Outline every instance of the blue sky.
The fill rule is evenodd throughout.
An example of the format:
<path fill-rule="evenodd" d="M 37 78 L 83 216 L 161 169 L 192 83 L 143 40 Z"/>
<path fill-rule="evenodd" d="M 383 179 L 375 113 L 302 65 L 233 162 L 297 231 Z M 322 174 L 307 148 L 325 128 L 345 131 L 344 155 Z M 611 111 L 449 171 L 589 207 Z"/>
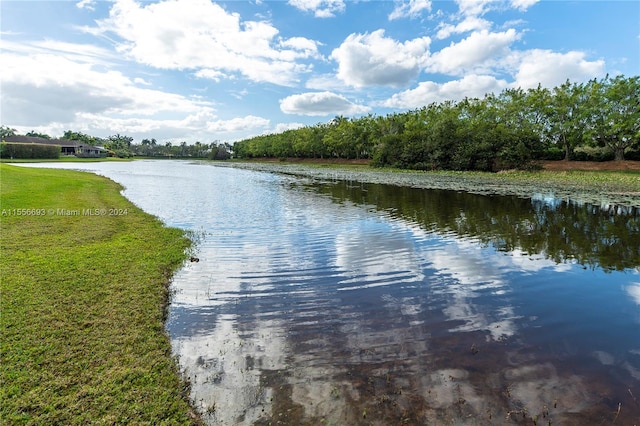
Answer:
<path fill-rule="evenodd" d="M 475 97 L 513 87 L 555 87 L 568 79 L 577 82 L 619 74 L 631 76 L 640 74 L 640 1 L 455 0 L 365 1 L 327 0 L 249 1 L 171 0 L 149 1 L 5 1 L 0 2 L 2 69 L 0 123 L 24 133 L 33 130 L 59 137 L 67 129 L 102 137 L 118 133 L 132 136 L 136 142 L 149 137 L 163 142 L 230 141 L 328 121 L 337 115 L 358 116 L 365 114 L 383 115 L 413 109 L 434 102 Z"/>

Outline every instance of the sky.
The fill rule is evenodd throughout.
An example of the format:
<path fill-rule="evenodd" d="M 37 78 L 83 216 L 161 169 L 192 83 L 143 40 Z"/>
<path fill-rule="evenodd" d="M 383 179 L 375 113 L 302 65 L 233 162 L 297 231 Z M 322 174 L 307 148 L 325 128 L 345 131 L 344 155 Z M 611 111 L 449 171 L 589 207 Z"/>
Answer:
<path fill-rule="evenodd" d="M 327 122 L 337 116 L 354 117 L 371 114 L 380 116 L 415 109 L 432 103 L 498 93 L 507 88 L 555 87 L 566 81 L 579 82 L 616 75 L 640 75 L 640 1 L 463 0 L 355 1 L 340 0 L 218 1 L 204 0 L 0 1 L 0 124 L 24 133 L 33 130 L 59 138 L 67 129 L 100 137 L 118 134 L 134 137 L 134 143 L 153 138 L 160 142 L 232 142 L 259 135 Z"/>

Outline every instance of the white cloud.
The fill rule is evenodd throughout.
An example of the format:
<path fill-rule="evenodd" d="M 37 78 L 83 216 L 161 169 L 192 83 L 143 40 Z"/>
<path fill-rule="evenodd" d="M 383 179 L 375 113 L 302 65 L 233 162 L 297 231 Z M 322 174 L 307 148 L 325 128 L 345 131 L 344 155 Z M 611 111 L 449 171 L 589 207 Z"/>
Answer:
<path fill-rule="evenodd" d="M 511 5 L 512 7 L 521 11 L 525 11 L 530 7 L 535 4 L 539 2 L 541 0 L 511 0 Z"/>
<path fill-rule="evenodd" d="M 242 139 L 247 134 L 259 134 L 269 127 L 270 120 L 252 115 L 225 120 L 217 119 L 215 115 L 208 111 L 194 113 L 180 118 L 163 119 L 144 117 L 117 117 L 99 114 L 80 113 L 72 127 L 75 130 L 98 136 L 106 136 L 118 132 L 132 136 L 136 140 L 147 138 L 151 135 L 159 135 L 155 137 L 160 141 L 210 141 L 214 139 L 223 139 L 229 141 Z M 60 134 L 70 126 L 61 126 L 62 130 L 52 134 Z"/>
<path fill-rule="evenodd" d="M 264 118 L 251 115 L 243 117 L 238 117 L 228 120 L 217 120 L 208 122 L 206 128 L 207 131 L 221 133 L 219 132 L 227 133 L 243 131 L 255 129 L 262 129 L 268 127 L 270 123 L 270 120 Z"/>
<path fill-rule="evenodd" d="M 133 79 L 133 82 L 138 85 L 150 86 L 153 84 L 144 79 L 139 77 L 137 77 Z"/>
<path fill-rule="evenodd" d="M 461 79 L 452 81 L 441 84 L 429 81 L 421 82 L 417 88 L 395 94 L 389 99 L 383 103 L 383 106 L 393 108 L 418 108 L 434 102 L 440 102 L 448 100 L 460 100 L 466 97 L 482 97 L 488 93 L 497 93 L 506 88 L 509 84 L 504 80 L 499 80 L 492 76 L 482 75 L 468 75 Z"/>
<path fill-rule="evenodd" d="M 201 77 L 217 70 L 216 79 L 231 73 L 239 73 L 254 81 L 286 85 L 291 85 L 298 80 L 298 74 L 309 71 L 311 67 L 297 61 L 318 57 L 317 47 L 314 41 L 299 37 L 284 40 L 278 36 L 279 31 L 268 22 L 260 21 L 241 21 L 239 14 L 226 12 L 221 6 L 208 0 L 192 0 L 186 8 L 181 1 L 167 0 L 156 3 L 138 3 L 132 0 L 117 0 L 112 7 L 108 18 L 98 21 L 98 28 L 83 28 L 87 32 L 94 34 L 114 34 L 121 40 L 117 42 L 117 50 L 136 61 L 159 69 L 194 70 L 208 69 Z"/>
<path fill-rule="evenodd" d="M 549 50 L 534 49 L 529 51 L 514 53 L 518 66 L 513 86 L 526 89 L 536 87 L 539 83 L 544 87 L 554 87 L 563 83 L 568 79 L 572 81 L 584 81 L 596 77 L 602 77 L 605 73 L 605 64 L 604 60 L 586 61 L 584 52 L 572 51 L 565 53 L 554 52 Z"/>
<path fill-rule="evenodd" d="M 343 0 L 289 0 L 288 3 L 300 10 L 306 12 L 313 12 L 315 17 L 322 18 L 334 17 L 336 13 L 343 13 L 346 7 Z"/>
<path fill-rule="evenodd" d="M 491 4 L 496 4 L 498 0 L 455 0 L 459 8 L 459 14 L 467 16 L 479 16 L 484 14 L 488 11 Z"/>
<path fill-rule="evenodd" d="M 393 20 L 401 18 L 418 18 L 423 11 L 430 11 L 432 5 L 430 0 L 410 0 L 407 2 L 402 2 L 398 3 L 388 18 L 389 20 Z"/>
<path fill-rule="evenodd" d="M 449 37 L 453 34 L 464 33 L 477 30 L 487 30 L 491 28 L 491 23 L 484 19 L 474 16 L 469 16 L 459 23 L 455 25 L 442 23 L 439 25 L 439 29 L 436 35 L 436 39 L 444 39 Z"/>
<path fill-rule="evenodd" d="M 314 57 L 318 56 L 318 44 L 316 41 L 312 40 L 302 37 L 293 37 L 288 39 L 281 42 L 281 46 L 287 48 L 291 48 L 298 52 L 305 52 L 307 57 Z"/>
<path fill-rule="evenodd" d="M 73 61 L 86 62 L 96 65 L 110 65 L 119 59 L 118 56 L 111 51 L 89 44 L 72 43 L 53 40 L 46 40 L 20 43 L 9 40 L 3 39 L 2 44 L 3 57 L 5 53 L 12 53 L 20 55 L 38 55 L 42 54 L 59 56 Z"/>
<path fill-rule="evenodd" d="M 80 9 L 84 9 L 91 10 L 91 11 L 95 10 L 95 0 L 81 0 L 76 3 L 76 7 Z"/>
<path fill-rule="evenodd" d="M 461 75 L 465 72 L 481 66 L 488 60 L 509 54 L 509 46 L 521 36 L 512 28 L 506 31 L 495 33 L 484 30 L 473 33 L 458 43 L 454 43 L 431 55 L 428 68 L 429 71 L 453 75 Z"/>
<path fill-rule="evenodd" d="M 220 71 L 212 69 L 199 69 L 194 75 L 199 78 L 203 78 L 212 80 L 219 83 L 222 79 L 229 78 L 233 78 Z"/>
<path fill-rule="evenodd" d="M 376 85 L 381 86 L 404 86 L 417 76 L 429 56 L 430 37 L 424 37 L 418 38 L 401 43 L 393 39 L 384 36 L 384 30 L 380 29 L 369 34 L 350 34 L 341 45 L 332 52 L 331 58 L 336 60 L 339 66 L 338 77 L 346 83 L 355 87 L 359 87 Z"/>
<path fill-rule="evenodd" d="M 430 81 L 421 82 L 416 88 L 398 93 L 382 103 L 383 106 L 394 108 L 417 108 L 433 102 L 439 102 L 447 100 L 459 100 L 465 97 L 482 97 L 487 93 L 497 93 L 508 87 L 521 87 L 525 89 L 535 87 L 540 84 L 544 87 L 556 87 L 568 79 L 572 81 L 584 81 L 591 78 L 603 76 L 605 72 L 605 64 L 603 60 L 588 61 L 584 52 L 575 51 L 561 53 L 545 50 L 511 51 L 507 45 L 517 37 L 514 30 L 510 30 L 503 33 L 474 33 L 468 38 L 432 54 L 428 71 L 464 76 L 462 78 L 441 84 Z M 494 77 L 494 73 L 504 73 L 512 76 L 513 80 L 509 81 Z"/>
<path fill-rule="evenodd" d="M 304 127 L 305 125 L 302 123 L 293 122 L 291 123 L 278 123 L 275 127 L 273 131 L 273 133 L 281 133 L 287 130 L 292 130 Z"/>
<path fill-rule="evenodd" d="M 479 30 L 490 30 L 493 23 L 481 17 L 491 10 L 500 9 L 516 9 L 523 12 L 540 0 L 456 0 L 459 9 L 457 14 L 451 17 L 454 22 L 460 20 L 457 24 L 449 22 L 441 22 L 438 27 L 439 29 L 436 38 L 441 39 L 447 38 L 453 34 L 456 34 Z"/>
<path fill-rule="evenodd" d="M 48 53 L 39 45 L 25 43 L 21 52 L 18 45 L 8 43 L 9 51 L 3 54 L 3 71 L 0 77 L 2 85 L 1 109 L 3 121 L 24 132 L 36 128 L 55 137 L 69 128 L 98 136 L 106 136 L 118 132 L 141 138 L 152 132 L 166 138 L 197 134 L 202 141 L 212 132 L 229 134 L 246 130 L 261 131 L 269 126 L 270 120 L 252 115 L 228 120 L 217 119 L 212 103 L 178 94 L 150 88 L 150 82 L 140 77 L 131 78 L 118 71 L 105 70 L 106 61 L 98 57 L 99 51 L 94 51 L 80 44 L 76 50 L 70 45 L 64 45 L 69 51 L 86 52 L 91 54 L 71 53 L 66 54 L 58 48 Z"/>
<path fill-rule="evenodd" d="M 280 107 L 283 112 L 287 114 L 293 114 L 313 116 L 321 116 L 345 114 L 355 114 L 367 112 L 369 108 L 352 103 L 343 96 L 330 92 L 314 92 L 312 93 L 306 93 L 289 96 L 280 101 Z"/>

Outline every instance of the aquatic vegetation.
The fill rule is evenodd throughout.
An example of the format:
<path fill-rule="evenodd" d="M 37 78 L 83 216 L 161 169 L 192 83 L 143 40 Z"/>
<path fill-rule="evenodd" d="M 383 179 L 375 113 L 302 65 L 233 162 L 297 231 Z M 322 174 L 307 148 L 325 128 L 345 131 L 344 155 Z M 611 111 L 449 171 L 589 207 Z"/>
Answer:
<path fill-rule="evenodd" d="M 441 171 L 425 172 L 394 169 L 373 169 L 366 166 L 358 166 L 293 164 L 257 162 L 235 162 L 224 165 L 227 166 L 308 177 L 318 181 L 332 181 L 339 180 L 369 183 L 387 184 L 399 186 L 429 189 L 442 189 L 489 195 L 512 195 L 527 198 L 540 194 L 548 195 L 558 199 L 569 200 L 581 203 L 593 203 L 599 205 L 615 205 L 640 207 L 640 172 L 566 171 L 511 171 L 500 173 Z"/>

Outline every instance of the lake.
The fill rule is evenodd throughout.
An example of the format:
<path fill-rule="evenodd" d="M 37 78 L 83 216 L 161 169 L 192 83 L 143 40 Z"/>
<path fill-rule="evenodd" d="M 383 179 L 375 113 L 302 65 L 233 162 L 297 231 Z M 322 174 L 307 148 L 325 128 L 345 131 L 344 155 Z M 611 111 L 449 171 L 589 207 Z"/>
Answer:
<path fill-rule="evenodd" d="M 290 176 L 187 161 L 138 161 L 94 163 L 51 163 L 37 166 L 91 170 L 125 185 L 124 195 L 144 210 L 161 218 L 168 225 L 194 231 L 198 262 L 190 262 L 175 274 L 167 330 L 180 365 L 192 386 L 192 398 L 210 425 L 261 424 L 385 424 L 474 425 L 507 424 L 567 425 L 640 424 L 640 208 L 567 202 L 547 193 L 527 198 L 494 196 Z"/>

